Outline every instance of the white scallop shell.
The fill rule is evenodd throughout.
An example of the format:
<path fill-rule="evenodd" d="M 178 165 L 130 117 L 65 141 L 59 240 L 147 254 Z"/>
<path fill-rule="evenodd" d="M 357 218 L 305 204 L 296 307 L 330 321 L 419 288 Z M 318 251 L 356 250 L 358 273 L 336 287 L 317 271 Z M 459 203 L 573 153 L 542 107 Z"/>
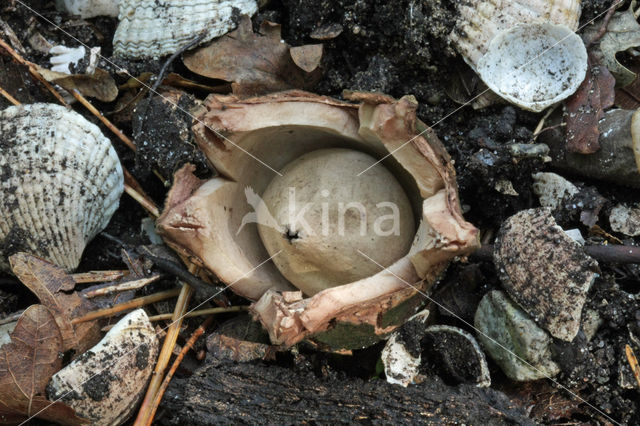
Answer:
<path fill-rule="evenodd" d="M 158 339 L 144 309 L 138 309 L 124 316 L 104 337 L 100 342 L 53 376 L 47 387 L 47 392 L 51 400 L 60 399 L 75 410 L 79 416 L 89 419 L 92 425 L 120 425 L 132 414 L 143 394 L 154 367 L 158 351 Z"/>
<path fill-rule="evenodd" d="M 548 23 L 563 24 L 573 31 L 577 31 L 581 10 L 581 0 L 467 0 L 458 2 L 459 16 L 454 29 L 450 35 L 451 41 L 467 63 L 475 70 L 477 62 L 486 52 L 490 42 L 499 33 L 520 24 L 539 23 Z"/>
<path fill-rule="evenodd" d="M 203 43 L 222 35 L 236 27 L 236 18 L 243 14 L 252 15 L 259 9 L 256 0 L 121 0 L 119 18 L 120 22 L 115 33 L 113 43 L 115 55 L 134 58 L 156 58 L 174 53 L 181 47 L 187 44 L 200 34 L 206 32 Z"/>
<path fill-rule="evenodd" d="M 99 128 L 76 113 L 54 104 L 32 104 L 21 106 L 12 106 L 0 112 L 0 269 L 9 270 L 7 257 L 18 251 L 27 251 L 51 261 L 68 270 L 76 269 L 86 244 L 106 226 L 117 207 L 124 188 L 122 167 L 110 141 L 101 132 Z"/>
<path fill-rule="evenodd" d="M 565 99 L 575 92 L 585 78 L 588 65 L 586 49 L 581 38 L 566 26 L 547 23 L 534 23 L 516 26 L 501 32 L 493 38 L 486 52 L 477 63 L 477 72 L 490 89 L 506 100 L 524 109 L 539 112 L 552 105 Z"/>

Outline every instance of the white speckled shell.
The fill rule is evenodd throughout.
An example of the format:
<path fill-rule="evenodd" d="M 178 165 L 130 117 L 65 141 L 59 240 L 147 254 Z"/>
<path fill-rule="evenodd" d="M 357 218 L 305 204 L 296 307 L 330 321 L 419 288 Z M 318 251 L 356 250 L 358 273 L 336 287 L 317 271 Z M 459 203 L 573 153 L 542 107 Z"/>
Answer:
<path fill-rule="evenodd" d="M 119 0 L 56 0 L 56 7 L 58 10 L 65 11 L 70 14 L 74 15 L 78 15 L 83 19 L 91 18 L 99 16 L 105 16 L 118 17 L 119 8 L 118 10 Z"/>
<path fill-rule="evenodd" d="M 106 226 L 117 207 L 123 190 L 123 172 L 118 158 L 109 140 L 101 133 L 100 129 L 77 113 L 55 104 L 33 104 L 10 107 L 0 112 L 0 269 L 9 270 L 7 257 L 17 251 L 26 251 L 44 258 L 68 270 L 73 270 L 77 267 L 86 244 Z"/>
<path fill-rule="evenodd" d="M 226 33 L 237 25 L 234 18 L 243 14 L 253 15 L 258 9 L 256 0 L 121 0 L 119 18 L 120 22 L 115 33 L 113 42 L 115 55 L 134 58 L 156 58 L 174 53 L 181 47 L 187 44 L 199 34 L 206 32 L 203 43 Z"/>
<path fill-rule="evenodd" d="M 458 2 L 459 16 L 454 29 L 450 35 L 452 43 L 470 66 L 475 70 L 477 62 L 486 52 L 490 42 L 499 32 L 509 29 L 518 24 L 539 23 L 548 23 L 563 24 L 573 31 L 577 30 L 581 11 L 581 0 L 465 0 Z"/>
<path fill-rule="evenodd" d="M 517 25 L 496 35 L 490 43 L 487 51 L 477 62 L 477 72 L 491 90 L 508 101 L 524 109 L 539 112 L 550 106 L 567 98 L 576 91 L 584 79 L 587 71 L 587 52 L 581 38 L 566 26 L 547 23 L 530 23 Z"/>
<path fill-rule="evenodd" d="M 73 408 L 78 415 L 90 420 L 91 424 L 101 426 L 122 424 L 132 414 L 143 394 L 154 367 L 158 351 L 158 339 L 144 309 L 138 309 L 126 315 L 109 331 L 99 343 L 53 376 L 47 387 L 47 392 L 52 401 L 61 398 L 63 402 Z M 100 391 L 98 399 L 96 391 Z"/>

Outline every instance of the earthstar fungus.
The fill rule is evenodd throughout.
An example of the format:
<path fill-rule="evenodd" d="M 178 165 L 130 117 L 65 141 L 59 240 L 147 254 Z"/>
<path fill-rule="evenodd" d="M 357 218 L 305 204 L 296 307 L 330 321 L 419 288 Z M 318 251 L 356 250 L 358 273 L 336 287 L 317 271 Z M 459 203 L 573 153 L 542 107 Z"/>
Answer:
<path fill-rule="evenodd" d="M 253 301 L 251 310 L 267 330 L 273 343 L 288 347 L 306 338 L 331 349 L 365 347 L 384 337 L 416 312 L 424 300 L 423 293 L 429 289 L 454 257 L 463 256 L 478 247 L 478 230 L 462 218 L 453 167 L 449 156 L 433 131 L 416 119 L 417 102 L 410 95 L 397 100 L 381 94 L 351 93 L 345 95 L 359 104 L 348 103 L 301 91 L 290 91 L 242 100 L 235 96 L 211 95 L 206 99 L 193 128 L 197 143 L 219 175 L 204 182 L 193 175 L 193 166 L 187 165 L 177 172 L 157 227 L 168 245 L 204 267 L 237 294 Z M 285 278 L 273 261 L 279 254 L 269 253 L 261 240 L 256 223 L 265 189 L 286 165 L 308 153 L 329 148 L 339 148 L 363 152 L 377 159 L 399 182 L 409 201 L 417 230 L 407 253 L 366 277 L 305 295 Z M 365 253 L 362 248 L 359 255 L 375 264 L 380 262 L 374 253 Z M 371 179 L 369 170 L 362 170 L 356 179 Z"/>

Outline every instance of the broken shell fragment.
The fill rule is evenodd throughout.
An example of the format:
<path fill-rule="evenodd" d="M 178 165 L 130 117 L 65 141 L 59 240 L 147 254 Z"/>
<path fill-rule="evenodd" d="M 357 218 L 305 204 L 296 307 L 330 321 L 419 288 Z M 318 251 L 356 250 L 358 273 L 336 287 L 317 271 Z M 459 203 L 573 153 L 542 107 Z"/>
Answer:
<path fill-rule="evenodd" d="M 453 45 L 474 71 L 479 72 L 481 60 L 486 53 L 483 75 L 492 83 L 485 82 L 489 86 L 508 89 L 499 95 L 513 103 L 512 98 L 516 99 L 515 104 L 524 108 L 537 110 L 541 105 L 557 97 L 558 93 L 545 93 L 548 89 L 543 85 L 551 83 L 557 88 L 553 79 L 563 79 L 561 75 L 545 76 L 547 66 L 551 66 L 552 71 L 562 68 L 563 55 L 566 49 L 550 49 L 555 43 L 549 38 L 538 37 L 536 25 L 563 25 L 570 31 L 577 31 L 581 10 L 581 0 L 470 0 L 458 3 L 459 14 L 455 27 L 450 36 Z M 512 60 L 501 51 L 499 40 L 490 51 L 491 43 L 499 36 L 522 48 L 536 42 L 550 43 L 541 48 L 537 47 L 533 56 L 524 61 L 524 64 L 531 60 L 540 61 L 531 67 L 517 67 L 523 63 L 516 63 L 514 68 L 506 68 L 507 63 Z M 524 89 L 525 98 L 521 100 L 518 94 L 514 97 L 511 85 L 518 82 L 509 82 L 506 75 L 491 75 L 489 69 L 499 65 L 500 71 L 512 75 L 517 74 L 519 81 Z M 528 90 L 528 84 L 542 88 L 539 94 Z M 473 107 L 482 107 L 494 103 L 484 95 L 483 104 Z M 522 28 L 514 33 L 502 35 L 517 26 Z M 516 50 L 517 58 L 528 53 L 523 50 Z M 572 63 L 576 59 L 575 52 L 568 52 Z M 586 71 L 586 52 L 583 64 L 578 66 Z M 579 39 L 576 35 L 572 42 L 576 43 Z M 545 55 L 534 56 L 548 50 Z M 533 78 L 544 77 L 539 82 Z"/>
<path fill-rule="evenodd" d="M 434 325 L 427 328 L 423 345 L 426 355 L 426 362 L 439 368 L 438 374 L 442 373 L 460 383 L 472 383 L 479 387 L 489 387 L 491 383 L 488 365 L 484 354 L 475 338 L 467 332 L 459 328 L 447 325 Z"/>
<path fill-rule="evenodd" d="M 180 252 L 197 260 L 238 294 L 255 301 L 251 308 L 269 333 L 272 343 L 288 347 L 307 337 L 329 348 L 353 348 L 367 346 L 387 335 L 414 313 L 423 300 L 421 293 L 432 285 L 452 258 L 469 252 L 478 246 L 477 230 L 462 218 L 456 189 L 455 174 L 449 157 L 435 135 L 416 120 L 416 102 L 411 96 L 396 100 L 380 94 L 353 94 L 362 104 L 351 104 L 299 91 L 293 91 L 241 100 L 234 96 L 210 95 L 193 129 L 197 143 L 220 175 L 205 182 L 195 179 L 188 166 L 177 172 L 162 215 L 158 221 L 158 230 L 168 244 Z M 411 205 L 418 229 L 409 250 L 385 269 L 379 265 L 377 271 L 364 278 L 325 289 L 306 299 L 273 263 L 279 254 L 270 254 L 262 243 L 256 222 L 266 225 L 271 222 L 258 215 L 264 201 L 261 197 L 272 180 L 286 165 L 310 152 L 330 148 L 340 148 L 364 152 L 382 162 L 399 183 Z M 379 263 L 375 253 L 365 253 L 361 247 L 359 255 L 374 264 Z M 375 181 L 368 174 L 371 170 L 362 169 L 358 179 Z M 273 228 L 285 227 L 271 216 Z M 294 249 L 304 236 L 290 241 Z"/>
<path fill-rule="evenodd" d="M 538 197 L 542 207 L 548 207 L 554 210 L 561 206 L 562 202 L 567 200 L 571 197 L 579 192 L 578 188 L 572 183 L 558 174 L 547 172 L 540 172 L 533 174 L 533 191 Z"/>
<path fill-rule="evenodd" d="M 21 250 L 46 259 L 68 270 L 72 270 L 77 267 L 86 244 L 99 232 L 105 228 L 117 207 L 124 188 L 122 167 L 110 141 L 101 133 L 100 129 L 77 113 L 60 106 L 51 104 L 33 104 L 10 107 L 0 112 L 0 175 L 4 177 L 0 183 L 0 268 L 10 271 L 7 257 Z"/>
<path fill-rule="evenodd" d="M 430 374 L 443 374 L 459 383 L 472 383 L 480 387 L 488 387 L 491 382 L 487 362 L 484 354 L 474 337 L 467 332 L 456 327 L 445 325 L 438 325 L 426 326 L 430 311 L 424 310 L 412 317 L 391 335 L 381 354 L 381 358 L 384 365 L 386 378 L 389 383 L 406 386 L 418 380 L 420 370 Z"/>
<path fill-rule="evenodd" d="M 567 98 L 576 91 L 586 76 L 587 66 L 587 52 L 581 38 L 566 26 L 546 23 L 536 24 L 518 25 L 495 36 L 488 46 L 487 51 L 477 62 L 477 72 L 490 89 L 506 100 L 524 109 L 539 112 L 550 106 Z"/>
<path fill-rule="evenodd" d="M 479 304 L 475 316 L 474 324 L 478 332 L 477 336 L 482 345 L 507 376 L 513 380 L 520 381 L 535 380 L 554 376 L 560 371 L 559 366 L 552 360 L 550 345 L 552 340 L 546 332 L 536 325 L 534 321 L 502 292 L 495 290 L 486 294 Z"/>
<path fill-rule="evenodd" d="M 124 422 L 133 412 L 142 396 L 153 369 L 158 351 L 158 341 L 154 330 L 146 314 L 143 309 L 138 309 L 124 316 L 104 337 L 100 342 L 53 376 L 47 387 L 47 392 L 50 400 L 61 400 L 74 409 L 79 416 L 89 419 L 93 425 L 118 425 Z"/>
<path fill-rule="evenodd" d="M 419 373 L 419 369 L 422 361 L 422 349 L 420 343 L 426 332 L 426 325 L 430 314 L 429 310 L 425 309 L 412 317 L 389 337 L 381 354 L 381 359 L 383 363 L 387 382 L 400 385 L 405 387 L 414 382 Z"/>
<path fill-rule="evenodd" d="M 634 208 L 621 205 L 616 205 L 611 211 L 609 218 L 610 225 L 613 231 L 621 233 L 625 235 L 634 237 L 640 235 L 640 209 L 636 207 Z"/>
<path fill-rule="evenodd" d="M 174 53 L 200 35 L 205 34 L 200 43 L 204 43 L 224 34 L 236 26 L 235 16 L 246 14 L 251 16 L 257 11 L 258 6 L 255 0 L 167 0 L 160 2 L 153 0 L 120 0 L 119 23 L 113 38 L 114 54 L 118 56 L 136 58 L 156 58 Z"/>
<path fill-rule="evenodd" d="M 494 249 L 494 261 L 502 283 L 508 294 L 541 326 L 550 332 L 554 337 L 571 342 L 579 331 L 582 308 L 586 300 L 586 295 L 598 274 L 598 263 L 585 254 L 581 246 L 567 235 L 555 222 L 549 210 L 541 208 L 522 211 L 512 216 L 504 222 L 499 232 Z"/>
<path fill-rule="evenodd" d="M 480 59 L 487 51 L 492 40 L 501 32 L 522 24 L 547 23 L 564 25 L 573 31 L 577 31 L 581 10 L 581 0 L 470 0 L 458 3 L 459 15 L 454 29 L 450 35 L 453 44 L 468 64 L 475 70 Z"/>
<path fill-rule="evenodd" d="M 117 17 L 120 9 L 118 8 L 120 0 L 56 0 L 56 7 L 58 10 L 65 11 L 72 15 L 79 15 L 82 19 L 86 19 L 101 16 L 106 16 Z"/>
<path fill-rule="evenodd" d="M 640 174 L 639 170 L 640 158 L 640 111 L 615 109 L 606 111 L 604 118 L 598 123 L 600 148 L 597 152 L 590 154 L 584 154 L 569 152 L 566 148 L 566 137 L 564 129 L 552 129 L 540 134 L 539 139 L 549 146 L 553 166 L 565 171 L 589 178 L 602 180 L 625 186 L 640 187 Z M 560 117 L 553 117 L 548 125 L 553 126 L 560 122 Z"/>

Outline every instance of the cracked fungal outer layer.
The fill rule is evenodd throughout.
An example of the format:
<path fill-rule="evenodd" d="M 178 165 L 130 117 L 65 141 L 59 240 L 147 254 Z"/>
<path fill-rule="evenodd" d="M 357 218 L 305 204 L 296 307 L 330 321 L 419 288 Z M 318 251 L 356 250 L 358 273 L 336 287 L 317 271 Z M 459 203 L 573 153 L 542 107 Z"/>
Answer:
<path fill-rule="evenodd" d="M 70 271 L 77 267 L 86 244 L 107 225 L 118 206 L 124 187 L 123 171 L 116 153 L 110 142 L 96 126 L 77 113 L 59 105 L 38 103 L 30 105 L 12 106 L 0 112 L 0 269 L 9 270 L 8 256 L 23 251 L 44 258 Z"/>
<path fill-rule="evenodd" d="M 586 254 L 578 243 L 571 239 L 554 220 L 548 207 L 521 211 L 505 221 L 500 229 L 494 250 L 494 259 L 502 284 L 511 298 L 515 301 L 534 319 L 536 323 L 550 332 L 554 337 L 571 342 L 579 331 L 582 308 L 586 300 L 586 295 L 599 271 L 597 262 Z"/>
<path fill-rule="evenodd" d="M 211 95 L 206 100 L 194 126 L 195 140 L 220 175 L 207 181 L 201 181 L 192 174 L 193 167 L 187 165 L 177 172 L 163 212 L 157 223 L 158 231 L 172 248 L 193 260 L 230 287 L 232 291 L 255 302 L 250 308 L 269 333 L 272 343 L 287 347 L 307 338 L 327 349 L 366 347 L 386 336 L 417 311 L 424 300 L 424 292 L 433 284 L 454 257 L 463 256 L 478 247 L 478 230 L 462 218 L 453 168 L 450 158 L 433 132 L 416 119 L 417 102 L 410 96 L 397 100 L 381 94 L 357 93 L 348 95 L 356 104 L 343 102 L 301 91 L 291 91 L 242 100 L 234 96 Z M 410 201 L 418 226 L 409 251 L 389 267 L 362 279 L 326 289 L 306 299 L 276 268 L 260 239 L 256 223 L 255 206 L 259 206 L 260 198 L 278 170 L 306 153 L 326 148 L 344 148 L 362 151 L 380 160 L 403 187 Z"/>

